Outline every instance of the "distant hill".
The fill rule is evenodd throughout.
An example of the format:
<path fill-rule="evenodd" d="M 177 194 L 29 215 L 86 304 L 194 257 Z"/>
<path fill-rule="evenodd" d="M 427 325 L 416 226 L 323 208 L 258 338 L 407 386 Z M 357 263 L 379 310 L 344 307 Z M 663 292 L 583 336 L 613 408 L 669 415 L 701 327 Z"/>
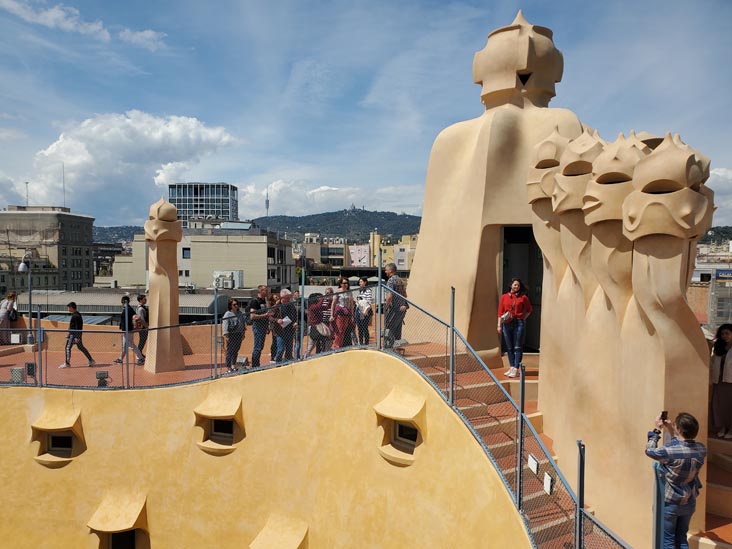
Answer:
<path fill-rule="evenodd" d="M 318 233 L 322 236 L 342 236 L 351 242 L 367 241 L 370 232 L 377 228 L 380 235 L 391 235 L 398 238 L 406 234 L 416 234 L 419 230 L 422 217 L 406 214 L 399 214 L 392 212 L 369 211 L 352 207 L 351 209 L 304 216 L 279 216 L 261 217 L 254 220 L 260 227 L 287 234 L 288 238 L 302 239 L 305 233 L 311 232 Z"/>
<path fill-rule="evenodd" d="M 704 244 L 709 243 L 717 243 L 729 241 L 732 241 L 732 227 L 728 226 L 721 226 L 717 227 L 714 227 L 703 236 L 699 241 L 699 242 Z"/>
<path fill-rule="evenodd" d="M 397 238 L 407 234 L 416 234 L 419 230 L 422 217 L 406 214 L 399 214 L 392 212 L 369 211 L 352 207 L 351 209 L 303 216 L 279 216 L 261 217 L 253 220 L 260 228 L 287 233 L 287 237 L 301 241 L 307 232 L 318 233 L 322 236 L 343 236 L 350 242 L 363 242 L 368 240 L 369 233 L 376 228 L 380 234 L 386 236 L 390 235 Z M 93 226 L 93 242 L 108 243 L 132 240 L 135 234 L 140 234 L 144 231 L 142 226 L 127 226 L 105 227 Z"/>
<path fill-rule="evenodd" d="M 143 226 L 123 226 L 105 227 L 93 226 L 93 242 L 98 243 L 111 243 L 132 241 L 135 234 L 140 234 L 144 232 Z"/>
<path fill-rule="evenodd" d="M 353 209 L 302 216 L 274 216 L 258 218 L 254 220 L 260 227 L 287 233 L 288 237 L 301 240 L 305 232 L 315 232 L 325 236 L 344 236 L 351 242 L 366 241 L 372 229 L 377 228 L 380 234 L 399 237 L 405 234 L 416 234 L 419 230 L 421 217 L 412 215 L 389 212 L 375 212 L 351 208 Z M 109 243 L 132 240 L 135 234 L 140 234 L 144 231 L 142 226 L 125 226 L 105 227 L 93 226 L 93 239 L 95 243 Z M 732 226 L 719 226 L 712 229 L 700 239 L 700 243 L 732 241 Z"/>

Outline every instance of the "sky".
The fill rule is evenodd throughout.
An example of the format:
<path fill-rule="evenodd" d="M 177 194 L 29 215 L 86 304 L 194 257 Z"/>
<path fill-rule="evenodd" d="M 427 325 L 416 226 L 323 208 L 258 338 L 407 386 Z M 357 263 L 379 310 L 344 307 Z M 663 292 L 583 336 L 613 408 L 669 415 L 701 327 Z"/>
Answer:
<path fill-rule="evenodd" d="M 562 1 L 342 1 L 280 0 L 276 2 L 163 0 L 112 2 L 84 1 L 0 0 L 0 206 L 27 202 L 32 205 L 66 205 L 75 212 L 93 216 L 99 226 L 142 224 L 152 202 L 167 194 L 167 183 L 186 181 L 226 182 L 238 185 L 241 219 L 264 216 L 264 195 L 269 190 L 271 215 L 300 215 L 356 207 L 421 215 L 426 167 L 434 138 L 446 126 L 481 115 L 480 88 L 472 82 L 472 55 L 484 47 L 489 31 L 512 22 L 520 7 L 529 22 L 551 28 L 564 58 L 564 74 L 550 107 L 569 108 L 608 141 L 629 130 L 679 133 L 684 141 L 713 159 L 709 185 L 716 193 L 715 225 L 732 225 L 732 77 L 729 27 L 732 22 L 732 1 L 618 0 L 612 2 Z"/>

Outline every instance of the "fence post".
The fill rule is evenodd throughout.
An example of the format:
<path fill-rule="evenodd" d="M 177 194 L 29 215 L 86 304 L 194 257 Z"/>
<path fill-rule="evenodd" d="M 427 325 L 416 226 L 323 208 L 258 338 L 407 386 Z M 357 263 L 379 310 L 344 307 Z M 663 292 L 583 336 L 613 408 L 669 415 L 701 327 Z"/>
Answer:
<path fill-rule="evenodd" d="M 382 253 L 381 248 L 379 245 L 378 263 L 377 302 L 377 332 L 376 336 L 377 340 L 377 349 L 382 349 Z"/>
<path fill-rule="evenodd" d="M 125 339 L 123 347 L 123 351 L 125 355 L 126 379 L 125 387 L 129 389 L 130 387 L 130 381 L 129 358 L 130 335 L 129 328 L 129 316 L 127 313 L 127 307 L 129 307 L 129 303 L 126 303 L 123 309 L 124 320 L 125 328 Z"/>
<path fill-rule="evenodd" d="M 519 431 L 518 436 L 517 475 L 516 476 L 517 484 L 516 489 L 517 507 L 519 511 L 523 511 L 523 491 L 522 487 L 523 471 L 524 441 L 525 419 L 525 365 L 519 364 L 520 374 L 520 410 L 518 426 Z"/>
<path fill-rule="evenodd" d="M 455 302 L 455 287 L 451 287 L 450 310 L 450 327 L 449 334 L 450 332 L 449 367 L 449 403 L 454 405 L 454 387 L 455 365 L 455 326 L 454 322 Z"/>
<path fill-rule="evenodd" d="M 218 378 L 218 337 L 219 335 L 218 328 L 218 281 L 217 279 L 214 289 L 214 378 Z"/>
<path fill-rule="evenodd" d="M 660 463 L 654 463 L 654 502 L 653 511 L 654 515 L 653 524 L 653 549 L 661 549 L 663 545 L 663 528 L 665 497 L 665 476 L 662 471 Z"/>
<path fill-rule="evenodd" d="M 585 468 L 585 445 L 581 440 L 577 440 L 578 452 L 578 470 L 577 493 L 578 498 L 575 516 L 575 547 L 580 548 L 584 546 L 583 518 L 584 500 Z"/>
<path fill-rule="evenodd" d="M 36 341 L 37 349 L 36 372 L 36 384 L 39 386 L 43 386 L 42 375 L 42 353 L 43 337 L 41 324 L 40 320 L 41 316 L 41 309 L 40 304 L 37 308 L 37 336 Z"/>
<path fill-rule="evenodd" d="M 301 302 L 300 311 L 299 341 L 298 349 L 299 355 L 295 359 L 304 360 L 305 356 L 303 347 L 305 332 L 305 309 L 306 305 L 305 292 L 305 282 L 306 256 L 304 252 L 301 258 L 301 279 L 300 284 L 301 288 L 300 293 Z"/>

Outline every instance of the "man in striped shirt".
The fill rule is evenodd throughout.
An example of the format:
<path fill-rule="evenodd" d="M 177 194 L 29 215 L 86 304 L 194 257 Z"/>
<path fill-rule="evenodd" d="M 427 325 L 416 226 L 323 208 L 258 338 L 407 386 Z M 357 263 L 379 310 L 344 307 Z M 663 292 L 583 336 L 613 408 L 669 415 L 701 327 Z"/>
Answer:
<path fill-rule="evenodd" d="M 704 463 L 707 451 L 704 445 L 693 440 L 698 435 L 699 425 L 695 417 L 687 413 L 679 413 L 673 423 L 659 415 L 656 421 L 656 428 L 648 433 L 648 438 L 645 454 L 658 462 L 666 480 L 665 491 L 663 549 L 688 549 L 687 536 L 690 521 L 695 509 L 696 500 L 701 486 L 698 476 L 700 470 Z M 671 439 L 665 446 L 658 448 L 661 432 L 661 427 L 665 427 Z"/>

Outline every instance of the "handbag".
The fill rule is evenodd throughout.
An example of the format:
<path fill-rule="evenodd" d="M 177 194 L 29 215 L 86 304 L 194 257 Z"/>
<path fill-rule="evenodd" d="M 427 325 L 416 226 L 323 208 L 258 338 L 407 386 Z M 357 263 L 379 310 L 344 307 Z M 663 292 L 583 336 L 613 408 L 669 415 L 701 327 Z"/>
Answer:
<path fill-rule="evenodd" d="M 17 314 L 17 310 L 13 308 L 10 308 L 8 312 L 8 317 L 9 321 L 13 322 L 17 320 L 18 315 Z"/>
<path fill-rule="evenodd" d="M 326 339 L 331 337 L 331 331 L 329 327 L 323 322 L 320 323 L 315 325 L 316 330 L 321 337 Z"/>
<path fill-rule="evenodd" d="M 371 305 L 369 304 L 367 300 L 363 299 L 357 301 L 357 303 L 359 311 L 362 317 L 364 317 L 368 316 L 372 309 L 371 310 Z"/>

